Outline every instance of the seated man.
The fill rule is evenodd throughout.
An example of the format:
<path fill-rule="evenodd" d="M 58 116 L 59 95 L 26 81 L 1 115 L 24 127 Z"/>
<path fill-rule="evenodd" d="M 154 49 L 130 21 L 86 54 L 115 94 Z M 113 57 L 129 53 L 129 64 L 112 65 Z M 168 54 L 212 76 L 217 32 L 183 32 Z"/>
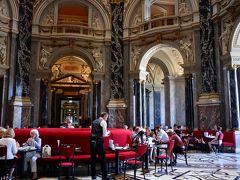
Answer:
<path fill-rule="evenodd" d="M 175 142 L 173 152 L 175 156 L 174 160 L 173 161 L 173 165 L 176 165 L 177 161 L 177 154 L 182 154 L 184 151 L 184 144 L 181 138 L 175 133 L 173 129 L 169 129 L 168 128 L 167 133 L 169 137 L 169 140 L 174 140 L 174 144 Z"/>

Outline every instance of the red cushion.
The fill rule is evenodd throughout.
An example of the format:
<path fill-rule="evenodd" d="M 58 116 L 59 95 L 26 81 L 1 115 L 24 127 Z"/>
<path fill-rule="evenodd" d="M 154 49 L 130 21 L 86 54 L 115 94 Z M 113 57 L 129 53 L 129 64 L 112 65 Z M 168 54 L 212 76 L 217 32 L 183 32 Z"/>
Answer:
<path fill-rule="evenodd" d="M 58 164 L 60 165 L 58 166 L 63 167 L 70 167 L 74 166 L 74 163 L 70 162 L 63 162 Z"/>
<path fill-rule="evenodd" d="M 126 163 L 132 165 L 138 164 L 142 164 L 142 161 L 136 160 L 127 160 Z"/>
<path fill-rule="evenodd" d="M 228 147 L 235 147 L 235 143 L 227 142 L 223 142 L 223 144 L 222 142 L 223 146 Z"/>
<path fill-rule="evenodd" d="M 107 161 L 110 162 L 111 160 L 111 162 L 115 161 L 115 153 L 107 153 L 106 156 Z"/>
<path fill-rule="evenodd" d="M 135 158 L 136 154 L 136 152 L 134 151 L 122 151 L 124 152 L 119 152 L 119 159 L 121 160 L 125 160 L 131 158 Z"/>
<path fill-rule="evenodd" d="M 91 157 L 90 157 L 89 153 L 88 155 L 75 155 L 74 158 L 75 161 L 86 162 L 90 162 Z"/>
<path fill-rule="evenodd" d="M 164 155 L 160 155 L 155 157 L 157 159 L 165 159 L 170 158 L 168 156 Z"/>

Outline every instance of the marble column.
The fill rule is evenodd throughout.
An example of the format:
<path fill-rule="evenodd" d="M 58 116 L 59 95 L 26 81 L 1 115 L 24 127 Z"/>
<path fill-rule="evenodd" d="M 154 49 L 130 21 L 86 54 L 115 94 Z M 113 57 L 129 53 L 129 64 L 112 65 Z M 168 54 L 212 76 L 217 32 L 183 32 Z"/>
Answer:
<path fill-rule="evenodd" d="M 14 127 L 27 127 L 30 125 L 31 113 L 32 104 L 29 97 L 29 80 L 30 70 L 31 48 L 31 44 L 32 26 L 33 4 L 33 0 L 19 0 L 19 22 L 18 26 L 19 30 L 17 41 L 17 45 L 16 68 L 15 73 L 16 71 L 15 82 L 15 93 L 13 98 L 12 96 L 11 108 L 11 112 L 12 122 L 10 125 Z"/>
<path fill-rule="evenodd" d="M 171 76 L 169 76 L 164 79 L 165 94 L 165 109 L 166 113 L 165 118 L 166 118 L 165 120 L 166 124 L 164 124 L 170 126 L 174 127 L 173 126 L 176 121 L 175 116 L 176 118 L 176 114 L 175 95 L 175 78 Z"/>
<path fill-rule="evenodd" d="M 239 89 L 238 85 L 239 87 L 238 79 L 237 66 L 235 65 L 233 66 L 234 72 L 234 80 L 235 86 L 234 90 L 236 99 L 236 128 L 239 129 L 240 129 L 240 121 L 239 123 L 240 119 L 239 104 Z"/>
<path fill-rule="evenodd" d="M 186 108 L 185 106 L 186 116 L 186 126 L 190 126 L 190 127 L 194 128 L 194 105 L 193 101 L 194 103 L 193 96 L 193 78 L 192 74 L 186 74 L 185 77 L 185 104 Z"/>
<path fill-rule="evenodd" d="M 201 93 L 199 97 L 197 104 L 198 110 L 198 127 L 201 129 L 212 129 L 216 125 L 221 125 L 220 118 L 220 104 L 219 95 L 217 92 L 217 85 L 216 66 L 214 50 L 214 32 L 212 16 L 212 6 L 210 0 L 200 0 L 199 3 L 200 25 L 200 47 L 201 69 L 201 77 L 202 81 L 201 88 Z"/>
<path fill-rule="evenodd" d="M 93 106 L 92 117 L 92 121 L 96 119 L 101 112 L 100 113 L 101 109 L 101 81 L 94 81 L 93 84 Z"/>
<path fill-rule="evenodd" d="M 39 111 L 40 117 L 41 125 L 48 125 L 48 87 L 47 82 L 43 82 L 45 81 L 41 79 L 40 82 L 40 107 L 39 105 L 40 113 Z"/>
<path fill-rule="evenodd" d="M 162 103 L 161 99 L 162 95 L 161 97 L 161 91 L 159 90 L 154 90 L 153 94 L 154 98 L 153 97 L 154 105 L 154 125 L 156 126 L 160 126 L 158 125 L 162 124 L 161 108 L 161 101 Z"/>
<path fill-rule="evenodd" d="M 235 151 L 236 153 L 240 153 L 240 124 L 239 120 L 240 122 L 239 107 L 239 85 L 238 80 L 240 76 L 240 74 L 238 70 L 238 66 L 237 65 L 233 65 L 234 75 L 234 92 L 236 100 L 235 101 L 236 113 L 235 111 L 236 115 L 236 119 L 232 122 L 234 122 L 235 130 L 236 128 L 235 135 L 235 139 L 236 147 Z"/>
<path fill-rule="evenodd" d="M 135 110 L 136 114 L 135 112 L 136 118 L 135 116 L 136 122 L 136 124 L 134 125 L 142 127 L 143 124 L 142 123 L 142 97 L 141 85 L 141 81 L 139 80 L 135 80 Z"/>
<path fill-rule="evenodd" d="M 150 120 L 150 95 L 151 91 L 147 89 L 146 90 L 145 94 L 146 93 L 145 99 L 146 97 L 146 126 L 151 127 Z"/>
<path fill-rule="evenodd" d="M 109 111 L 109 127 L 123 127 L 126 121 L 125 119 L 126 117 L 126 105 L 124 97 L 124 69 L 123 46 L 123 30 L 124 2 L 122 1 L 113 1 L 111 4 L 112 17 L 112 21 L 111 44 L 111 64 L 110 62 L 111 77 L 110 84 L 111 90 L 110 95 L 111 93 L 111 98 L 107 107 Z"/>
<path fill-rule="evenodd" d="M 142 127 L 146 127 L 146 92 L 145 85 L 145 81 L 142 81 L 141 86 L 142 101 Z"/>

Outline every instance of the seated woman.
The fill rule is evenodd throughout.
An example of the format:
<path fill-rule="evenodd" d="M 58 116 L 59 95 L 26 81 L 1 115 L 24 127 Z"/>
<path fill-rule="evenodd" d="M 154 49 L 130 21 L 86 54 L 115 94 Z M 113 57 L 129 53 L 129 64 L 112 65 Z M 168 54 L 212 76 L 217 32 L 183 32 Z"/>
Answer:
<path fill-rule="evenodd" d="M 40 157 L 40 154 L 36 152 L 39 150 L 41 150 L 41 138 L 39 137 L 39 133 L 37 129 L 32 129 L 30 132 L 30 138 L 22 145 L 25 146 L 31 146 L 36 148 L 36 151 L 27 152 L 24 158 L 24 170 L 26 173 L 28 165 L 27 167 L 28 162 L 30 162 L 30 164 L 32 175 L 32 179 L 37 179 L 37 164 L 36 159 Z"/>
<path fill-rule="evenodd" d="M 222 127 L 218 126 L 217 128 L 217 132 L 216 133 L 215 138 L 208 142 L 209 147 L 210 151 L 213 151 L 213 145 L 218 145 L 219 141 L 218 143 L 219 138 L 222 133 Z"/>
<path fill-rule="evenodd" d="M 9 170 L 9 173 L 8 180 L 10 180 L 12 179 L 12 175 L 14 171 L 15 167 L 15 155 L 16 155 L 18 151 L 19 145 L 14 138 L 15 136 L 14 130 L 12 128 L 8 128 L 3 135 L 3 138 L 0 139 L 0 145 L 3 145 L 7 147 L 7 166 Z M 0 157 L 0 159 L 4 159 L 6 157 Z"/>
<path fill-rule="evenodd" d="M 140 127 L 136 127 L 134 130 L 132 137 L 132 146 L 135 147 L 140 144 L 143 144 L 144 142 L 144 133 L 143 129 L 142 131 Z"/>
<path fill-rule="evenodd" d="M 176 165 L 177 161 L 177 154 L 182 154 L 184 150 L 184 144 L 181 138 L 175 133 L 173 129 L 169 129 L 168 128 L 167 133 L 169 137 L 169 140 L 174 140 L 174 145 L 173 152 L 175 156 L 175 158 L 172 157 L 173 161 L 173 164 L 171 165 Z"/>

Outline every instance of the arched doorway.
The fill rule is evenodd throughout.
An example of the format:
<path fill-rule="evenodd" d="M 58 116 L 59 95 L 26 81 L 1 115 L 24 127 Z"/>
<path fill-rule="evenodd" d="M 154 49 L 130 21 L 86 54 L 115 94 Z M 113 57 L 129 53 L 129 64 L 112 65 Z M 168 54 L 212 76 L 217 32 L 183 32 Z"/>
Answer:
<path fill-rule="evenodd" d="M 145 87 L 145 100 L 142 101 L 145 103 L 146 112 L 144 119 L 145 118 L 146 125 L 152 128 L 158 125 L 162 125 L 173 126 L 174 122 L 180 125 L 186 125 L 185 108 L 185 81 L 183 69 L 181 66 L 183 64 L 183 60 L 182 56 L 179 51 L 179 50 L 168 44 L 158 44 L 148 49 L 144 54 L 139 64 L 139 70 L 147 72 Z"/>
<path fill-rule="evenodd" d="M 52 66 L 51 70 L 52 72 L 51 82 L 48 85 L 50 89 L 51 105 L 51 122 L 54 126 L 59 126 L 64 120 L 69 115 L 73 121 L 73 124 L 77 127 L 84 127 L 89 126 L 90 110 L 91 109 L 89 105 L 92 80 L 91 75 L 91 69 L 86 62 L 82 59 L 78 57 L 74 56 L 65 56 L 56 61 Z"/>

